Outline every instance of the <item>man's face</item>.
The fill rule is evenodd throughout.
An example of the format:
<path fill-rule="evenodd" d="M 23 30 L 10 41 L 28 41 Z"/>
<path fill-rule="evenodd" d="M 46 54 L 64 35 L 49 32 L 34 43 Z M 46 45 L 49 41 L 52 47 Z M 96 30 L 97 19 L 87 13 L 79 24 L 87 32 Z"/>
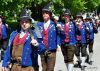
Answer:
<path fill-rule="evenodd" d="M 46 21 L 48 21 L 50 18 L 50 13 L 45 11 L 46 12 L 41 13 L 43 14 L 42 17 L 43 15 L 43 20 Z"/>
<path fill-rule="evenodd" d="M 29 24 L 31 24 L 30 20 L 26 19 L 24 19 L 20 21 L 21 28 L 25 31 L 29 29 L 31 25 Z"/>
<path fill-rule="evenodd" d="M 64 15 L 65 20 L 67 21 L 71 20 L 70 19 L 69 15 Z"/>
<path fill-rule="evenodd" d="M 65 19 L 69 19 L 69 15 L 65 15 L 64 17 Z"/>
<path fill-rule="evenodd" d="M 79 22 L 82 21 L 81 17 L 77 17 L 77 21 Z"/>

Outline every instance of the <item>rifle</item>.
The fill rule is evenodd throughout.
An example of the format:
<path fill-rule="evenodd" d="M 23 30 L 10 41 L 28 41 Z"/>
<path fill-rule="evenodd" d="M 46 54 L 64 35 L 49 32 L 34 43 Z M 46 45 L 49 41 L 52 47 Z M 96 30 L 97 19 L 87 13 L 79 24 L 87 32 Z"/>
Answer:
<path fill-rule="evenodd" d="M 34 43 L 30 42 L 36 47 L 38 46 L 38 43 L 34 37 L 32 33 L 32 32 L 31 28 L 29 31 L 30 35 L 32 41 L 34 41 Z"/>
<path fill-rule="evenodd" d="M 38 27 L 37 26 L 37 21 L 33 21 L 35 20 L 33 18 L 32 21 L 31 29 L 33 29 L 37 36 L 37 38 L 42 38 L 41 32 L 40 31 Z"/>

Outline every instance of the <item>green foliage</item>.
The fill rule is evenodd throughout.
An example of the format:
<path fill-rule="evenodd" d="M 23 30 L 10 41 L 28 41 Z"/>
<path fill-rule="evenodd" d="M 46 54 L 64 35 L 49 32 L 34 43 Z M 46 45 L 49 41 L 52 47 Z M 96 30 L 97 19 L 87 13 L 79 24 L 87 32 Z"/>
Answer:
<path fill-rule="evenodd" d="M 34 13 L 32 15 L 35 19 L 36 17 L 36 20 L 40 19 L 42 8 L 48 4 L 48 3 L 52 2 L 52 6 L 51 8 L 53 12 L 54 13 L 58 15 L 64 14 L 63 13 L 63 8 L 67 8 L 71 10 L 72 15 L 74 15 L 78 12 L 82 12 L 93 11 L 100 7 L 100 0 L 0 0 L 0 4 L 1 2 L 0 7 L 0 15 L 4 15 L 6 18 L 7 19 L 11 18 L 9 17 L 14 17 L 15 12 L 17 16 L 17 18 L 18 18 L 22 8 L 27 7 Z"/>
<path fill-rule="evenodd" d="M 100 6 L 100 0 L 87 0 L 86 5 L 87 9 L 85 10 L 90 11 L 92 11 L 96 9 L 97 9 L 98 6 Z"/>

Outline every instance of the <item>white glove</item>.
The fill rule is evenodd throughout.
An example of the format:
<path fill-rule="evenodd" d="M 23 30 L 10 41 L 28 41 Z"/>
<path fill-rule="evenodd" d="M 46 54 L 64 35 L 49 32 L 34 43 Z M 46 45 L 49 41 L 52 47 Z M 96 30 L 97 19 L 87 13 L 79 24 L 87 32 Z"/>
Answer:
<path fill-rule="evenodd" d="M 59 19 L 59 17 L 54 14 L 52 14 L 53 18 L 58 21 Z"/>
<path fill-rule="evenodd" d="M 58 16 L 54 16 L 54 20 L 55 18 L 58 22 L 59 18 Z"/>
<path fill-rule="evenodd" d="M 88 29 L 90 28 L 86 27 L 87 30 L 90 30 Z"/>
<path fill-rule="evenodd" d="M 62 32 L 63 30 L 63 29 L 61 25 L 62 24 L 57 24 L 57 28 L 61 30 Z"/>
<path fill-rule="evenodd" d="M 61 27 L 61 24 L 57 24 L 57 27 Z"/>
<path fill-rule="evenodd" d="M 32 38 L 31 42 L 33 46 L 38 46 L 38 44 L 37 40 L 33 39 Z"/>
<path fill-rule="evenodd" d="M 5 24 L 7 28 L 8 28 L 8 24 Z"/>

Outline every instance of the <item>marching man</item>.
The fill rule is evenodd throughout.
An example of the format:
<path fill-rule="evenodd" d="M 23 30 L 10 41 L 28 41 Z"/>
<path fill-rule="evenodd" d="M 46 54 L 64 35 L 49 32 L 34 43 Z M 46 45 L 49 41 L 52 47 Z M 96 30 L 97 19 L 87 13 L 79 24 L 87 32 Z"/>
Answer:
<path fill-rule="evenodd" d="M 62 52 L 64 57 L 64 61 L 66 65 L 68 71 L 73 71 L 73 67 L 74 63 L 73 61 L 75 60 L 73 60 L 75 52 L 76 42 L 76 38 L 75 34 L 76 36 L 75 31 L 75 27 L 74 23 L 70 20 L 71 16 L 69 9 L 66 9 L 64 13 L 65 24 L 64 25 L 64 29 L 66 36 L 67 37 L 63 40 L 63 39 L 60 39 L 64 41 L 62 42 L 61 47 Z"/>
<path fill-rule="evenodd" d="M 94 33 L 95 33 L 99 32 L 97 30 L 96 24 L 94 23 L 93 22 L 89 15 L 87 15 L 86 19 L 86 23 L 87 35 L 87 43 L 88 45 L 87 46 L 89 51 L 89 55 L 88 56 L 90 57 L 87 57 L 86 62 L 90 64 L 91 66 L 92 64 L 92 63 L 91 59 L 93 55 L 93 49 L 94 37 Z"/>
<path fill-rule="evenodd" d="M 27 12 L 26 13 L 25 9 L 23 9 L 21 14 L 20 17 L 19 22 L 20 28 L 15 31 L 14 31 L 11 33 L 7 49 L 5 53 L 3 62 L 2 67 L 2 71 L 6 71 L 6 68 L 9 68 L 10 66 L 11 70 L 12 71 L 35 71 L 35 69 L 33 63 L 35 63 L 37 60 L 37 55 L 36 53 L 41 51 L 38 49 L 42 48 L 43 50 L 44 45 L 43 47 L 42 43 L 38 43 L 37 37 L 34 31 L 30 29 L 31 23 L 31 18 Z"/>
<path fill-rule="evenodd" d="M 56 24 L 51 20 L 52 14 L 51 9 L 50 11 L 50 6 L 45 6 L 42 10 L 42 12 L 43 22 L 39 22 L 37 25 L 39 28 L 41 32 L 43 39 L 42 37 L 41 41 L 45 46 L 46 50 L 45 54 L 41 55 L 42 69 L 42 71 L 54 71 L 56 57 L 57 45 L 58 45 L 57 41 L 58 43 L 58 35 L 60 34 L 61 36 L 61 33 L 63 37 L 64 32 L 61 26 Z"/>

